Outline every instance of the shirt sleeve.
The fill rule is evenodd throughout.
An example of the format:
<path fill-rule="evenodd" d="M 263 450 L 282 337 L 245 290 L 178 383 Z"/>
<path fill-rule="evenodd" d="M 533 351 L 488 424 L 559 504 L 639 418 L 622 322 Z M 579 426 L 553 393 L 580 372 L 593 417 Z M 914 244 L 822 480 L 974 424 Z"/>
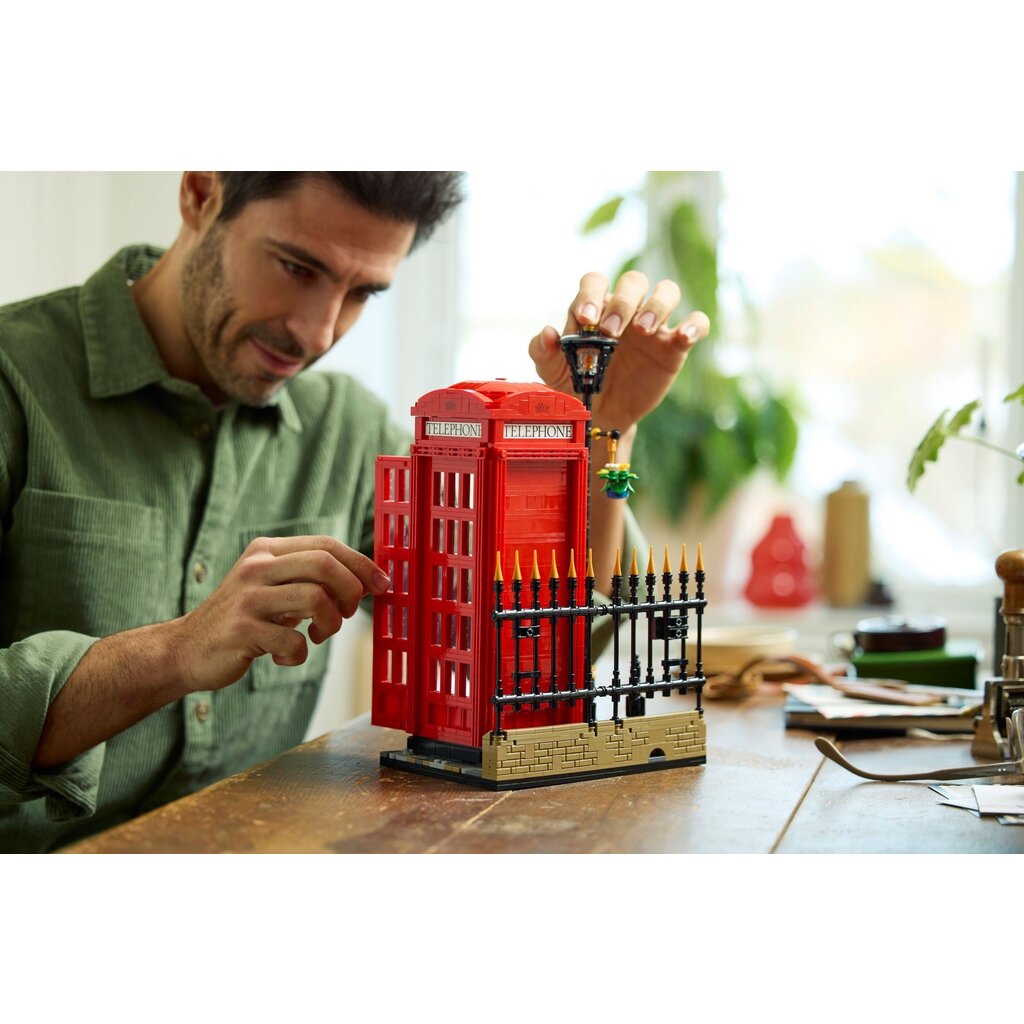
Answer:
<path fill-rule="evenodd" d="M 3 710 L 0 720 L 0 803 L 9 804 L 44 798 L 47 817 L 52 820 L 67 820 L 93 814 L 96 808 L 100 773 L 106 744 L 100 744 L 58 767 L 41 771 L 33 769 L 32 763 L 49 707 L 96 638 L 63 631 L 52 631 L 35 635 L 0 651 L 0 700 Z"/>
<path fill-rule="evenodd" d="M 629 552 L 635 548 L 638 552 L 646 551 L 649 545 L 630 507 L 626 505 L 624 512 L 624 525 L 621 552 Z M 595 659 L 606 648 L 612 637 L 614 621 L 611 615 L 603 615 L 595 618 L 591 630 L 591 644 L 592 658 Z M 607 605 L 611 603 L 611 598 L 595 588 L 594 601 L 596 605 Z"/>
<path fill-rule="evenodd" d="M 52 631 L 31 636 L 0 649 L 0 804 L 11 804 L 44 798 L 46 815 L 53 820 L 66 820 L 94 813 L 105 743 L 56 768 L 37 772 L 31 765 L 50 705 L 96 638 L 70 632 Z M 0 373 L 0 552 L 10 530 L 13 507 L 23 476 L 25 433 L 22 409 L 8 383 Z M 5 619 L 12 613 L 6 603 L 0 607 L 0 635 L 11 637 L 13 624 Z"/>

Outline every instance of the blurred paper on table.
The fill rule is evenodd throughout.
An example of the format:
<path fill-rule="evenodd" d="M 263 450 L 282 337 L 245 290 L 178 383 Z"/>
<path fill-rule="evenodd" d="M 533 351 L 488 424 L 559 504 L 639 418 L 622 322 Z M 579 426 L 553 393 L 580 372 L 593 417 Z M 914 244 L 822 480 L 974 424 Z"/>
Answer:
<path fill-rule="evenodd" d="M 934 784 L 929 787 L 944 799 L 940 802 L 946 805 L 966 809 L 978 816 L 978 805 L 973 792 L 973 786 L 965 785 L 946 786 Z"/>
<path fill-rule="evenodd" d="M 847 697 L 831 687 L 819 684 L 784 684 L 783 690 L 802 702 L 812 706 L 826 719 L 881 718 L 889 716 L 930 718 L 937 716 L 958 717 L 967 700 L 958 699 L 956 704 L 917 706 L 898 704 L 886 704 Z M 977 698 L 981 695 L 971 691 L 955 691 L 956 695 L 971 693 Z"/>
<path fill-rule="evenodd" d="M 1024 787 L 1013 785 L 980 785 L 973 787 L 975 796 L 980 813 L 985 814 L 1010 815 L 1015 816 L 1024 814 Z"/>

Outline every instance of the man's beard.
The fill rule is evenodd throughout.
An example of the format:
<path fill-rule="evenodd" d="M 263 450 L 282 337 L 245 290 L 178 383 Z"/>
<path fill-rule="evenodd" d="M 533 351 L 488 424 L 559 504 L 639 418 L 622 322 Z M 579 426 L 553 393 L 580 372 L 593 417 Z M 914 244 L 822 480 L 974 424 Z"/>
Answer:
<path fill-rule="evenodd" d="M 229 337 L 225 327 L 237 310 L 227 284 L 223 258 L 224 230 L 223 225 L 215 224 L 197 245 L 184 264 L 181 287 L 182 311 L 187 334 L 214 385 L 226 396 L 248 406 L 266 406 L 283 382 L 281 378 L 268 371 L 245 374 L 238 369 L 238 362 L 250 338 L 287 360 L 303 359 L 306 354 L 289 335 L 265 323 L 250 324 Z"/>

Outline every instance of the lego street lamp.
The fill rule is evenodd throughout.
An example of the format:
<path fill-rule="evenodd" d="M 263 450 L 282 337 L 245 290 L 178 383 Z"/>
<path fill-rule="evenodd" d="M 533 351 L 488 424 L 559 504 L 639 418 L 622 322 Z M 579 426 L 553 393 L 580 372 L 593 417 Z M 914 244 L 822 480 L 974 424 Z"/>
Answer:
<path fill-rule="evenodd" d="M 579 394 L 588 413 L 592 411 L 592 397 L 601 391 L 605 374 L 619 340 L 599 334 L 597 327 L 581 326 L 578 334 L 563 336 L 559 341 L 568 364 L 572 379 L 574 391 Z M 591 463 L 591 442 L 594 431 L 588 426 L 585 439 L 588 480 L 586 516 L 586 559 L 590 549 L 590 517 L 591 509 L 589 479 Z"/>
<path fill-rule="evenodd" d="M 597 327 L 581 326 L 578 334 L 563 336 L 559 341 L 568 364 L 572 379 L 574 391 L 579 394 L 588 413 L 592 411 L 592 397 L 601 391 L 605 375 L 618 340 L 599 334 Z M 589 564 L 591 541 L 591 442 L 593 434 L 592 423 L 586 429 L 585 439 L 587 472 L 586 519 L 586 550 L 583 554 L 584 560 Z M 588 682 L 591 678 L 591 635 L 588 627 L 585 637 L 585 663 Z M 594 722 L 594 702 L 592 698 L 587 703 L 587 722 Z"/>
<path fill-rule="evenodd" d="M 559 340 L 569 366 L 575 392 L 581 395 L 585 408 L 591 410 L 592 396 L 600 392 L 605 374 L 615 347 L 618 343 L 617 339 L 599 335 L 597 327 L 580 327 L 580 334 L 564 336 Z"/>

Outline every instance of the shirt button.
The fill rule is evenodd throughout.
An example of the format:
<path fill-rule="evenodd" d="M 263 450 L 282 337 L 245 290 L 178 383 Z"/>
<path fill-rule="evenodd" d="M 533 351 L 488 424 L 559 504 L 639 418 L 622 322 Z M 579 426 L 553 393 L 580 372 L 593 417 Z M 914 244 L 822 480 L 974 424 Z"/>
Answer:
<path fill-rule="evenodd" d="M 200 722 L 204 722 L 208 719 L 210 711 L 210 705 L 204 701 L 196 705 L 194 711 L 195 718 Z"/>
<path fill-rule="evenodd" d="M 195 563 L 193 570 L 194 579 L 198 583 L 203 583 L 207 577 L 208 573 L 208 567 L 205 562 L 200 561 Z"/>
<path fill-rule="evenodd" d="M 194 425 L 192 432 L 194 437 L 198 440 L 203 441 L 209 438 L 211 431 L 211 427 L 210 423 L 205 421 Z"/>

